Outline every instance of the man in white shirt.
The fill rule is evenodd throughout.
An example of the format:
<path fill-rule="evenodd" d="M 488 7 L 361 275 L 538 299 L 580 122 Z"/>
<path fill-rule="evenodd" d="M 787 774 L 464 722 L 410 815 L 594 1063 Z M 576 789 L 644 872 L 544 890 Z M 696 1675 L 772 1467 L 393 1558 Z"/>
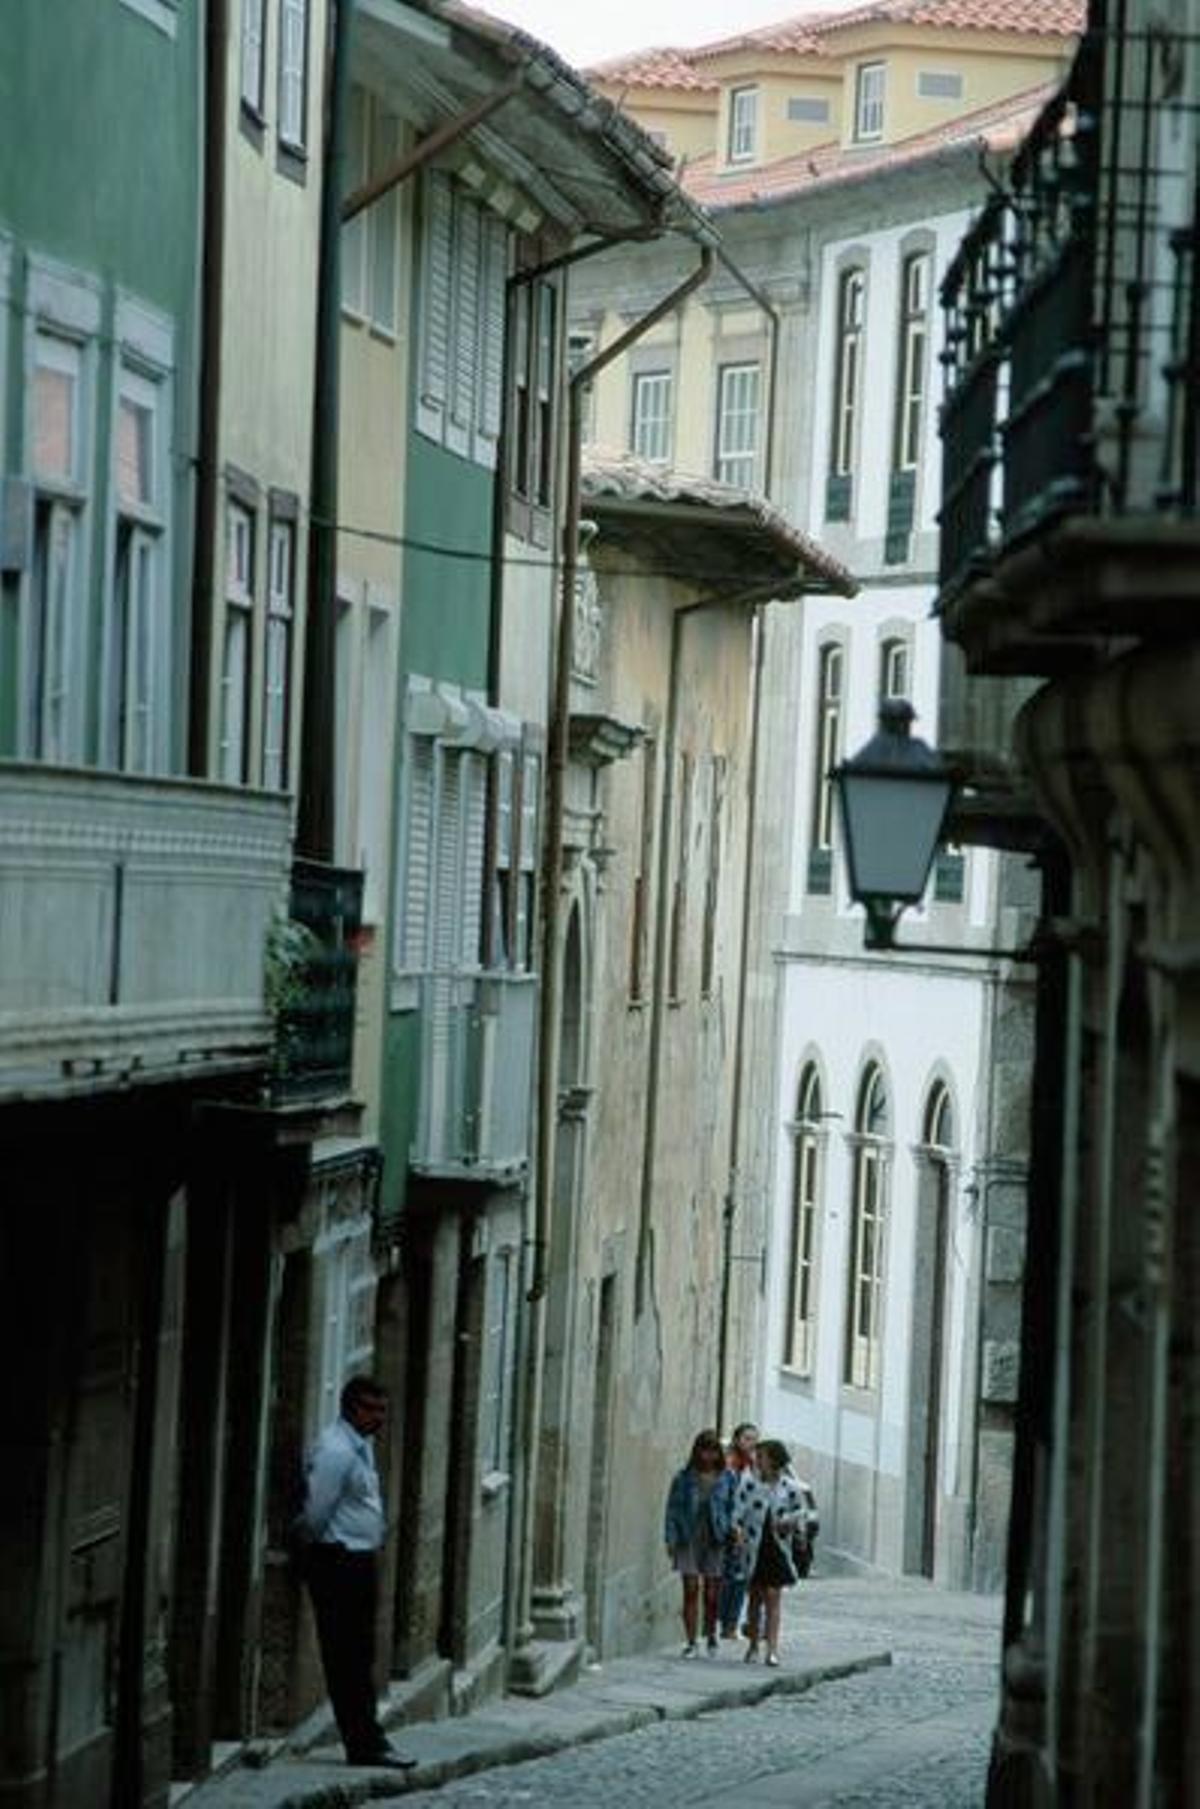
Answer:
<path fill-rule="evenodd" d="M 387 1391 L 370 1376 L 354 1376 L 345 1385 L 340 1396 L 340 1416 L 319 1435 L 307 1460 L 305 1502 L 294 1531 L 304 1550 L 304 1574 L 313 1605 L 321 1654 L 330 1700 L 349 1763 L 406 1770 L 417 1763 L 391 1746 L 378 1719 L 373 1664 L 377 1593 L 377 1556 L 387 1529 L 371 1440 L 387 1418 Z"/>

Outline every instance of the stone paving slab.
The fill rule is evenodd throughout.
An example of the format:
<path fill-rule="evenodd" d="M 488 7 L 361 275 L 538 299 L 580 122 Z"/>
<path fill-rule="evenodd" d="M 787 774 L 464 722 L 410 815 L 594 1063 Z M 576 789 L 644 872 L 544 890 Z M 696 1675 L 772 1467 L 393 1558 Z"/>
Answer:
<path fill-rule="evenodd" d="M 451 1780 L 632 1731 L 653 1721 L 685 1719 L 807 1690 L 820 1682 L 891 1663 L 891 1652 L 877 1641 L 820 1638 L 821 1655 L 795 1656 L 777 1670 L 742 1664 L 740 1646 L 711 1658 L 683 1661 L 675 1648 L 666 1653 L 615 1660 L 584 1673 L 577 1682 L 539 1701 L 510 1696 L 464 1716 L 407 1726 L 395 1731 L 396 1742 L 418 1759 L 417 1767 L 405 1774 L 344 1765 L 339 1749 L 329 1748 L 298 1759 L 283 1750 L 258 1749 L 259 1765 L 241 1764 L 183 1793 L 172 1793 L 172 1809 L 357 1809 L 357 1805 L 412 1791 L 434 1789 Z"/>

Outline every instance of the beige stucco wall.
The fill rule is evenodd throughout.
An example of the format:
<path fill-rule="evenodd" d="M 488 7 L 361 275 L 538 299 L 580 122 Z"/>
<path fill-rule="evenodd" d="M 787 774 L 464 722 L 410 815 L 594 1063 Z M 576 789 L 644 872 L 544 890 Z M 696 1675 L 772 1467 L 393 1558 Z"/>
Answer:
<path fill-rule="evenodd" d="M 676 160 L 683 158 L 690 160 L 713 151 L 716 141 L 717 92 L 629 88 L 598 81 L 597 89 L 638 120 L 647 132 L 664 134 L 665 147 Z"/>
<path fill-rule="evenodd" d="M 884 142 L 900 141 L 1048 81 L 1063 71 L 1060 40 L 1045 41 L 1037 48 L 1018 52 L 999 43 L 992 48 L 982 44 L 965 49 L 953 34 L 930 34 L 922 41 L 867 51 L 847 61 L 843 136 L 848 143 L 853 136 L 855 73 L 861 62 L 885 62 Z M 962 96 L 957 99 L 926 98 L 918 95 L 918 74 L 923 71 L 962 76 Z"/>
<path fill-rule="evenodd" d="M 303 183 L 277 168 L 278 9 L 266 9 L 264 60 L 265 122 L 257 130 L 247 121 L 240 104 L 240 33 L 231 31 L 227 57 L 226 197 L 223 289 L 221 409 L 217 447 L 211 449 L 220 473 L 231 465 L 255 480 L 261 489 L 255 550 L 255 615 L 248 736 L 249 773 L 253 784 L 261 772 L 268 490 L 286 491 L 307 504 L 310 468 L 320 200 L 321 82 L 313 74 L 320 64 L 313 48 L 325 42 L 327 9 L 323 0 L 310 5 L 306 132 L 309 153 Z M 215 525 L 213 634 L 208 743 L 214 763 L 219 739 L 227 520 L 222 496 Z M 297 700 L 303 661 L 307 510 L 302 506 L 296 526 L 291 691 Z M 294 779 L 300 744 L 301 710 L 291 708 L 289 766 Z"/>
<path fill-rule="evenodd" d="M 752 168 L 835 141 L 841 134 L 843 82 L 840 68 L 827 65 L 810 65 L 796 73 L 762 73 L 732 80 L 721 89 L 717 167 L 724 169 Z M 758 153 L 754 159 L 731 161 L 729 157 L 729 107 L 733 88 L 754 87 L 758 96 Z M 788 118 L 788 103 L 793 97 L 827 102 L 829 117 L 823 121 L 797 121 Z"/>

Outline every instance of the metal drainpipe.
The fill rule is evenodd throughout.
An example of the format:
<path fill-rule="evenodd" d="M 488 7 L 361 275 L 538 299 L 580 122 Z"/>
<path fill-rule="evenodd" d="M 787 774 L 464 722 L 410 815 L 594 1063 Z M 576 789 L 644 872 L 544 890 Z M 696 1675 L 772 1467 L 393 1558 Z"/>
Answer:
<path fill-rule="evenodd" d="M 715 262 L 713 248 L 704 246 L 698 267 L 644 316 L 571 376 L 568 384 L 567 463 L 556 658 L 548 734 L 542 886 L 541 987 L 539 1002 L 537 1102 L 531 1266 L 526 1301 L 524 1358 L 519 1378 L 521 1401 L 518 1453 L 520 1468 L 520 1552 L 513 1646 L 520 1647 L 532 1637 L 531 1613 L 538 1440 L 541 1411 L 544 1329 L 557 1105 L 557 1022 L 560 990 L 558 965 L 563 854 L 562 840 L 569 731 L 570 678 L 574 635 L 574 598 L 581 503 L 582 401 L 583 387 L 707 280 Z"/>
<path fill-rule="evenodd" d="M 209 0 L 206 30 L 203 94 L 205 129 L 203 160 L 204 183 L 201 246 L 196 486 L 193 527 L 192 607 L 187 770 L 195 776 L 207 775 L 209 758 L 209 723 L 217 521 L 219 413 L 220 409 L 226 165 L 228 0 Z"/>
<path fill-rule="evenodd" d="M 739 939 L 739 964 L 733 1054 L 733 1088 L 730 1123 L 727 1190 L 723 1207 L 721 1292 L 718 1338 L 718 1369 L 715 1425 L 721 1429 L 725 1425 L 729 1323 L 732 1288 L 733 1242 L 737 1208 L 737 1169 L 743 1090 L 743 1059 L 750 935 L 752 883 L 757 824 L 757 783 L 760 737 L 764 631 L 762 603 L 755 607 L 752 629 L 754 644 L 752 675 L 751 734 L 747 778 L 747 826 L 742 895 L 742 918 Z"/>

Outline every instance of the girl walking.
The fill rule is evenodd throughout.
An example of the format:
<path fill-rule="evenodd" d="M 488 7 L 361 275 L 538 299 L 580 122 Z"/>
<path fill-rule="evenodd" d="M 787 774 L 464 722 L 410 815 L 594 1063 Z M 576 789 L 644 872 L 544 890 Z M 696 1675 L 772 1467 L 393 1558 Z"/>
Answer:
<path fill-rule="evenodd" d="M 664 1537 L 669 1557 L 682 1580 L 682 1614 L 686 1642 L 681 1655 L 686 1658 L 697 1657 L 701 1594 L 703 1598 L 703 1628 L 709 1653 L 717 1651 L 717 1606 L 722 1573 L 723 1549 L 711 1516 L 714 1492 L 724 1471 L 724 1452 L 718 1432 L 707 1428 L 696 1435 L 686 1464 L 674 1476 L 668 1493 L 664 1523 Z"/>
<path fill-rule="evenodd" d="M 781 1440 L 765 1439 L 757 1445 L 755 1468 L 744 1473 L 738 1484 L 731 1516 L 733 1535 L 743 1543 L 750 1582 L 747 1620 L 751 1631 L 745 1662 L 757 1661 L 761 1628 L 765 1626 L 766 1664 L 777 1667 L 782 1590 L 798 1581 L 792 1558 L 791 1539 L 801 1520 L 803 1501 L 798 1482 L 791 1473 L 789 1454 Z"/>

